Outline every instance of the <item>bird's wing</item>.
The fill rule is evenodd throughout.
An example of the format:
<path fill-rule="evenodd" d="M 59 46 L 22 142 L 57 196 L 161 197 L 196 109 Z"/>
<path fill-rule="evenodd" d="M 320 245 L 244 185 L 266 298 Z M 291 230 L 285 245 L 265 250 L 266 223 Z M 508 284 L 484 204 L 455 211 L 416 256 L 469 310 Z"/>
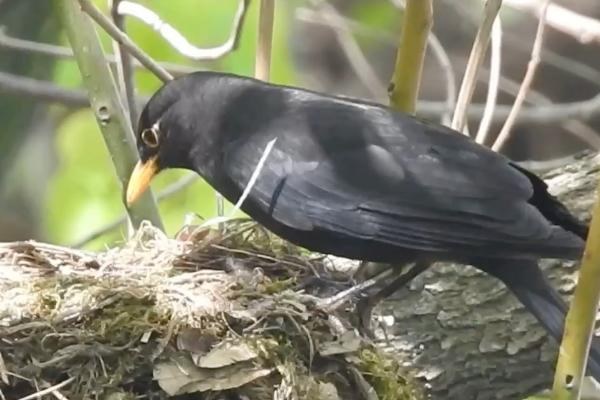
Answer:
<path fill-rule="evenodd" d="M 504 257 L 514 244 L 520 248 L 543 243 L 557 230 L 527 200 L 532 196 L 532 186 L 527 177 L 511 167 L 507 159 L 479 146 L 451 131 L 443 132 L 440 128 L 415 119 L 402 119 L 393 124 L 383 124 L 359 129 L 361 113 L 342 115 L 338 112 L 334 117 L 320 114 L 321 119 L 311 119 L 312 126 L 286 122 L 289 126 L 273 126 L 271 136 L 266 129 L 260 140 L 247 140 L 230 146 L 225 155 L 224 167 L 231 180 L 242 187 L 248 182 L 269 137 L 277 137 L 279 141 L 274 145 L 252 190 L 252 198 L 262 210 L 280 223 L 299 230 L 335 231 L 340 234 L 422 251 L 490 255 L 495 252 Z M 389 125 L 398 127 L 387 132 L 380 127 Z M 377 116 L 371 116 L 367 121 L 372 124 Z M 353 136 L 343 136 L 351 130 L 355 130 Z"/>

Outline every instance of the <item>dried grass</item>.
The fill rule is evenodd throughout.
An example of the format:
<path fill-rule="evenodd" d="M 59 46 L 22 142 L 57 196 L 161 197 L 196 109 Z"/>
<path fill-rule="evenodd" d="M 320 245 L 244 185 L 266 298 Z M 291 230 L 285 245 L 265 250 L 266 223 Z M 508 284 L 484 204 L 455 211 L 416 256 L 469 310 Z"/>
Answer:
<path fill-rule="evenodd" d="M 98 253 L 76 250 L 34 242 L 0 243 L 0 398 L 11 399 L 47 398 L 60 399 L 161 399 L 169 397 L 203 399 L 389 399 L 416 398 L 417 394 L 396 361 L 367 344 L 355 334 L 346 311 L 323 312 L 321 299 L 350 284 L 342 273 L 321 257 L 316 257 L 273 238 L 259 227 L 247 221 L 230 221 L 224 234 L 211 230 L 183 231 L 173 240 L 146 224 L 126 246 Z M 321 282 L 317 277 L 328 280 L 329 284 L 311 284 Z"/>

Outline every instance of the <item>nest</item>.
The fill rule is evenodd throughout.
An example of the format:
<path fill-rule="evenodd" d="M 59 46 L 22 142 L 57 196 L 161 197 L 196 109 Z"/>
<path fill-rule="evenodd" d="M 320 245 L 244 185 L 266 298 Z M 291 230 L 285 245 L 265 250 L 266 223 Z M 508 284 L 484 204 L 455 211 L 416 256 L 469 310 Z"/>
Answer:
<path fill-rule="evenodd" d="M 338 271 L 329 259 L 313 255 L 276 239 L 250 221 L 229 221 L 223 230 L 187 229 L 171 240 L 149 225 L 144 225 L 130 242 L 121 247 L 95 253 L 34 242 L 0 243 L 0 399 L 167 399 L 311 399 L 318 400 L 355 399 L 412 399 L 422 397 L 398 362 L 360 337 L 353 328 L 344 301 L 331 302 L 331 296 L 350 285 L 345 271 Z"/>

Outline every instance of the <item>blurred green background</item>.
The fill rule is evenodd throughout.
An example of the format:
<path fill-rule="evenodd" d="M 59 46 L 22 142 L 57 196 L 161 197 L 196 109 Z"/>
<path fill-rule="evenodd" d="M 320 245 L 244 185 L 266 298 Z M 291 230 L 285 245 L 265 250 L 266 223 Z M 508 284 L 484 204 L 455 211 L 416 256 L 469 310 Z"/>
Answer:
<path fill-rule="evenodd" d="M 87 234 L 91 227 L 99 227 L 120 215 L 123 211 L 118 184 L 113 174 L 109 173 L 112 168 L 94 117 L 88 110 L 81 110 L 66 117 L 57 128 L 55 145 L 59 163 L 58 168 L 50 180 L 46 195 L 43 229 L 49 240 L 65 243 L 73 242 Z M 206 47 L 218 45 L 228 37 L 237 5 L 236 1 L 192 0 L 183 0 L 175 8 L 168 2 L 147 2 L 164 20 L 172 23 L 196 45 Z M 133 19 L 127 22 L 128 32 L 137 43 L 156 59 L 196 66 L 201 69 L 213 69 L 248 75 L 253 73 L 256 31 L 257 7 L 252 6 L 246 15 L 247 20 L 238 50 L 220 60 L 207 63 L 192 63 L 178 53 L 147 26 Z M 189 187 L 161 202 L 160 209 L 167 233 L 173 234 L 181 227 L 186 213 L 193 212 L 205 218 L 216 216 L 215 196 L 212 189 L 199 179 Z M 283 83 L 295 83 L 295 77 L 286 46 L 288 31 L 284 24 L 278 23 L 274 35 L 272 80 Z M 75 62 L 61 61 L 55 66 L 55 81 L 67 86 L 79 86 L 81 80 Z M 135 76 L 138 93 L 150 95 L 162 84 L 150 72 L 140 71 Z M 156 180 L 153 187 L 157 192 L 183 175 L 183 171 L 165 171 Z M 112 237 L 102 237 L 89 244 L 93 247 L 124 238 L 123 229 L 113 232 Z M 277 21 L 283 20 L 290 11 L 284 5 L 277 8 Z M 111 41 L 103 35 L 106 50 L 111 50 Z M 106 6 L 106 1 L 97 1 L 98 6 Z"/>
<path fill-rule="evenodd" d="M 70 109 L 59 104 L 46 107 L 37 114 L 51 121 L 52 133 L 43 140 L 26 140 L 13 148 L 4 147 L 5 153 L 18 151 L 3 183 L 2 198 L 4 203 L 19 210 L 8 221 L 15 225 L 35 223 L 30 217 L 36 215 L 40 224 L 23 228 L 24 232 L 40 239 L 63 244 L 75 243 L 90 233 L 119 217 L 123 212 L 119 185 L 94 117 L 87 108 Z M 150 7 L 198 47 L 218 46 L 228 38 L 238 2 L 234 0 L 217 2 L 213 0 L 178 0 L 176 8 L 169 2 L 139 2 Z M 149 27 L 131 17 L 127 21 L 127 31 L 136 42 L 155 59 L 203 69 L 225 71 L 252 76 L 254 69 L 258 2 L 251 2 L 238 49 L 219 60 L 203 62 L 193 62 L 182 56 Z M 192 212 L 203 218 L 216 217 L 216 205 L 214 191 L 199 179 L 190 186 L 160 203 L 160 210 L 167 232 L 171 235 L 181 228 L 186 214 Z M 290 49 L 290 37 L 294 13 L 303 1 L 278 2 L 275 19 L 271 80 L 278 83 L 301 85 Z M 54 10 L 50 6 L 39 10 L 39 30 L 23 31 L 9 28 L 16 17 L 15 0 L 11 6 L 5 1 L 4 23 L 9 26 L 8 35 L 69 46 L 65 36 L 56 25 Z M 41 76 L 67 88 L 81 88 L 81 78 L 75 61 L 67 59 L 54 60 L 44 56 L 16 53 L 24 65 L 43 62 L 47 68 Z M 398 19 L 397 10 L 391 3 L 383 2 L 367 7 L 359 2 L 349 7 L 364 17 L 365 23 L 391 27 Z M 150 96 L 162 83 L 149 72 L 136 69 L 135 80 L 139 95 Z M 126 235 L 126 225 L 122 226 L 88 243 L 85 247 L 98 248 L 122 241 Z M 153 183 L 155 194 L 184 174 L 184 171 L 164 171 Z M 29 116 L 20 120 L 10 133 L 6 131 L 2 134 L 20 136 L 24 130 L 31 129 Z M 9 239 L 26 238 L 19 228 L 11 233 L 7 222 L 1 237 Z M 112 42 L 99 28 L 105 51 L 112 52 Z M 20 5 L 23 15 L 28 12 L 27 5 L 37 8 L 37 3 L 24 1 Z M 19 187 L 25 181 L 32 181 L 44 187 Z M 14 114 L 15 110 L 4 108 L 1 112 L 5 118 Z M 98 6 L 107 12 L 107 1 L 95 0 Z M 13 72 L 24 72 L 28 69 L 19 64 Z M 32 175 L 46 175 L 41 179 L 35 179 Z M 31 100 L 26 100 L 22 106 L 27 107 Z M 15 100 L 2 98 L 12 104 Z"/>

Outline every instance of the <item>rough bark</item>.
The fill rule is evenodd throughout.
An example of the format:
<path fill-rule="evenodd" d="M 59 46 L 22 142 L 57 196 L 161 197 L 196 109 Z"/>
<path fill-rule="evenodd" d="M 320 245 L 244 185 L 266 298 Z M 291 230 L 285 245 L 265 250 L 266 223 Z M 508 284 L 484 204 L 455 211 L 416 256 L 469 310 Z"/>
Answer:
<path fill-rule="evenodd" d="M 556 342 L 549 338 L 538 323 L 500 282 L 470 267 L 451 265 L 437 265 L 414 280 L 410 286 L 398 293 L 381 307 L 381 314 L 393 318 L 393 324 L 385 328 L 391 348 L 411 366 L 425 382 L 432 399 L 479 399 L 522 399 L 551 385 L 557 347 Z M 551 190 L 577 215 L 587 220 L 591 209 L 598 175 L 598 155 L 580 155 L 567 165 L 551 171 L 544 176 Z M 545 259 L 540 264 L 561 293 L 569 298 L 576 281 L 576 263 Z"/>

